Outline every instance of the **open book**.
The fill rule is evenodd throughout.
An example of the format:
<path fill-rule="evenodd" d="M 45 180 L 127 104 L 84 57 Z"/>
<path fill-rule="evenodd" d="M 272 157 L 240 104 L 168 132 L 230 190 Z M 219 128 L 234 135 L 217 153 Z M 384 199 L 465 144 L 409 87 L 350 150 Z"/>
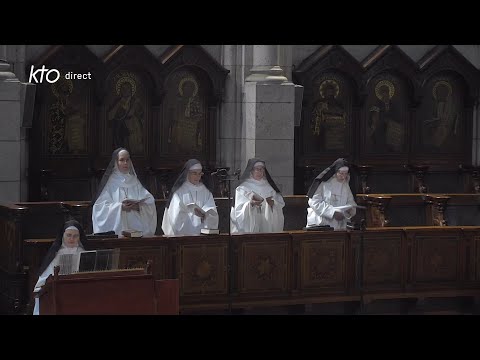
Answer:
<path fill-rule="evenodd" d="M 365 207 L 364 206 L 354 205 L 344 205 L 342 206 L 338 206 L 334 207 L 335 212 L 345 213 L 347 211 L 353 208 L 365 209 Z"/>
<path fill-rule="evenodd" d="M 264 198 L 254 191 L 250 191 L 248 195 L 251 200 L 259 201 L 263 201 L 264 199 Z"/>
<path fill-rule="evenodd" d="M 127 204 L 133 204 L 142 203 L 148 199 L 148 197 L 145 197 L 145 198 L 137 200 L 138 199 L 128 199 L 128 198 L 123 200 L 122 203 Z"/>
<path fill-rule="evenodd" d="M 84 251 L 74 254 L 60 254 L 59 259 L 58 266 L 60 266 L 60 275 L 66 275 L 78 272 L 93 271 L 100 271 L 118 269 L 119 255 L 120 249 L 103 249 L 101 250 Z"/>
<path fill-rule="evenodd" d="M 206 215 L 208 213 L 213 214 L 216 212 L 212 209 L 208 210 L 209 211 L 204 211 L 201 207 L 194 203 L 190 203 L 186 205 L 186 206 L 193 211 L 196 209 L 203 215 Z"/>

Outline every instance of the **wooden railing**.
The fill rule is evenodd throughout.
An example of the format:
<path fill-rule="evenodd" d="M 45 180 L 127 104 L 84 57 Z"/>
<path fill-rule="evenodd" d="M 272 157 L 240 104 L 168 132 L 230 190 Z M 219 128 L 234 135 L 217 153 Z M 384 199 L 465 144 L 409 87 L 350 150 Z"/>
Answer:
<path fill-rule="evenodd" d="M 180 283 L 180 308 L 183 313 L 205 309 L 224 309 L 336 302 L 354 302 L 366 304 L 376 300 L 395 299 L 410 299 L 471 297 L 476 300 L 480 299 L 480 251 L 480 227 L 393 227 L 369 229 L 365 231 L 344 231 L 314 232 L 296 231 L 268 234 L 222 235 L 142 238 L 136 239 L 99 239 L 89 241 L 89 249 L 120 248 L 120 268 L 141 266 L 151 259 L 156 266 L 152 271 L 157 279 L 178 278 Z M 45 240 L 28 239 L 24 241 L 26 252 L 26 261 L 33 273 L 29 283 L 31 289 L 36 279 L 33 274 L 53 239 Z"/>

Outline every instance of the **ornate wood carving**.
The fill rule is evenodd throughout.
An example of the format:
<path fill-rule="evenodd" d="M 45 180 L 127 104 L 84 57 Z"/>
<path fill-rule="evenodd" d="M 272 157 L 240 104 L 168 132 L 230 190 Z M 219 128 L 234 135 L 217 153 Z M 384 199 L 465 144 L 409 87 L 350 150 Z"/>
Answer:
<path fill-rule="evenodd" d="M 178 268 L 178 277 L 180 281 L 181 295 L 217 295 L 226 294 L 228 290 L 228 275 L 227 266 L 228 262 L 227 255 L 227 243 L 201 244 L 195 244 L 193 241 L 185 244 L 179 243 L 177 252 L 179 257 Z"/>
<path fill-rule="evenodd" d="M 137 173 L 142 181 L 158 196 L 165 197 L 167 190 L 161 186 L 164 182 L 163 175 L 152 169 L 168 168 L 174 171 L 180 162 L 195 156 L 211 167 L 215 167 L 215 126 L 218 116 L 219 104 L 223 96 L 224 84 L 228 72 L 200 46 L 181 45 L 169 48 L 159 60 L 143 45 L 120 45 L 115 47 L 100 60 L 86 46 L 54 46 L 34 63 L 58 69 L 63 73 L 91 73 L 91 80 L 63 80 L 53 84 L 41 85 L 36 97 L 36 107 L 31 150 L 29 175 L 31 200 L 89 200 L 95 194 L 99 177 L 110 160 L 112 151 L 119 146 L 126 146 L 131 153 Z M 195 119 L 199 112 L 203 120 L 199 135 L 194 128 L 195 145 L 200 144 L 194 153 L 188 152 L 174 157 L 175 150 L 167 147 L 168 137 L 167 100 L 172 98 L 171 107 L 183 114 L 183 119 Z M 167 78 L 176 75 L 186 75 L 167 91 Z M 187 130 L 175 126 L 172 130 L 179 141 L 179 131 Z M 40 169 L 51 170 L 51 176 L 42 176 Z M 199 101 L 192 95 L 196 90 Z"/>
<path fill-rule="evenodd" d="M 288 238 L 275 240 L 273 239 L 258 240 L 251 236 L 250 239 L 242 239 L 238 244 L 238 264 L 239 268 L 238 279 L 239 294 L 249 294 L 285 291 L 288 285 L 288 267 L 290 261 L 288 247 L 289 243 Z"/>
<path fill-rule="evenodd" d="M 344 156 L 348 156 L 354 149 L 353 134 L 357 122 L 355 109 L 359 101 L 361 89 L 361 68 L 358 62 L 341 46 L 326 45 L 320 48 L 300 64 L 293 74 L 296 82 L 304 86 L 304 93 L 302 111 L 302 120 L 296 141 L 297 151 L 299 158 L 299 164 L 306 165 L 313 162 L 329 161 L 336 153 L 340 153 Z"/>
<path fill-rule="evenodd" d="M 458 275 L 458 268 L 459 240 L 458 236 L 450 235 L 435 234 L 431 236 L 426 235 L 416 236 L 415 239 L 417 258 L 415 280 L 418 282 L 431 283 L 437 281 L 454 282 Z"/>
<path fill-rule="evenodd" d="M 427 204 L 427 225 L 440 226 L 448 226 L 447 221 L 445 215 L 447 204 L 450 199 L 450 196 L 432 196 L 431 195 L 424 197 Z"/>
<path fill-rule="evenodd" d="M 414 192 L 423 193 L 427 193 L 428 189 L 426 184 L 425 181 L 425 175 L 428 173 L 429 167 L 428 165 L 417 165 L 410 164 L 403 166 L 407 169 L 414 175 Z"/>
<path fill-rule="evenodd" d="M 365 287 L 386 286 L 384 285 L 401 287 L 401 236 L 395 237 L 386 235 L 373 238 L 368 236 L 364 241 L 363 276 L 363 283 Z"/>

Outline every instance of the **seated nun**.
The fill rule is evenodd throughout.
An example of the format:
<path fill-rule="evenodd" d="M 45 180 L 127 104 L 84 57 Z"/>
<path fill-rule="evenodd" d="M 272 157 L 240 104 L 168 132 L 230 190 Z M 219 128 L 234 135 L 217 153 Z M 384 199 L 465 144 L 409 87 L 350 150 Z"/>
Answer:
<path fill-rule="evenodd" d="M 240 178 L 240 185 L 236 188 L 235 197 L 235 203 L 231 210 L 230 217 L 231 233 L 249 233 L 258 232 L 263 233 L 283 231 L 284 223 L 283 209 L 285 205 L 284 200 L 278 188 L 271 177 L 265 165 L 265 161 L 253 158 L 249 160 L 245 170 Z"/>
<path fill-rule="evenodd" d="M 138 179 L 128 151 L 123 148 L 118 148 L 113 152 L 111 160 L 104 174 L 99 186 L 92 210 L 92 220 L 94 233 L 100 233 L 114 231 L 118 236 L 122 235 L 122 231 L 141 231 L 144 236 L 151 236 L 155 234 L 157 225 L 157 215 L 155 201 L 151 193 L 142 185 Z"/>
<path fill-rule="evenodd" d="M 334 228 L 334 230 L 345 230 L 347 226 L 347 220 L 351 219 L 356 213 L 356 203 L 349 184 L 350 178 L 348 162 L 344 159 L 340 158 L 320 173 L 314 180 L 307 194 L 309 207 L 307 210 L 307 227 L 322 225 L 328 225 Z"/>
<path fill-rule="evenodd" d="M 199 160 L 191 159 L 187 161 L 173 186 L 167 201 L 162 223 L 162 228 L 165 235 L 201 235 L 201 229 L 218 229 L 218 213 L 212 193 L 202 182 L 202 166 Z"/>
<path fill-rule="evenodd" d="M 60 256 L 64 254 L 80 254 L 83 250 L 84 252 L 87 239 L 84 231 L 80 223 L 75 220 L 66 221 L 58 232 L 55 240 L 46 255 L 39 269 L 39 277 L 34 289 L 35 304 L 34 308 L 33 315 L 39 315 L 39 299 L 37 294 L 45 283 L 47 278 L 54 273 L 54 267 L 59 265 Z"/>

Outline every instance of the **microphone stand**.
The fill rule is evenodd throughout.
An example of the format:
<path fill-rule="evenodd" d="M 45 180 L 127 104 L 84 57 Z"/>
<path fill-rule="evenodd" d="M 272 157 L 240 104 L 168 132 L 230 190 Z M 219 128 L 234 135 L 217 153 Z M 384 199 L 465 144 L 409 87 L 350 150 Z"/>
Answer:
<path fill-rule="evenodd" d="M 232 311 L 232 301 L 234 278 L 234 271 L 232 271 L 233 266 L 234 254 L 233 243 L 231 234 L 230 217 L 232 207 L 232 203 L 231 182 L 234 181 L 239 180 L 241 170 L 237 169 L 232 175 L 227 172 L 231 169 L 229 168 L 218 168 L 213 172 L 209 175 L 216 176 L 220 182 L 227 185 L 228 209 L 228 231 L 229 239 L 228 243 L 229 247 L 228 256 L 228 270 L 229 272 L 228 277 L 229 281 L 228 298 L 228 311 L 231 315 Z"/>
<path fill-rule="evenodd" d="M 210 174 L 212 176 L 217 176 L 217 177 L 221 183 L 227 184 L 227 188 L 228 208 L 228 232 L 229 236 L 231 235 L 230 220 L 230 213 L 232 206 L 231 182 L 239 180 L 240 170 L 241 169 L 237 169 L 233 174 L 229 174 L 228 172 L 230 168 L 226 167 L 227 168 L 219 168 Z"/>
<path fill-rule="evenodd" d="M 358 265 L 358 285 L 360 296 L 360 305 L 359 314 L 363 314 L 365 310 L 363 298 L 364 293 L 363 284 L 363 274 L 364 252 L 364 233 L 366 229 L 366 224 L 365 219 L 361 219 L 360 224 L 360 242 L 359 246 Z"/>

